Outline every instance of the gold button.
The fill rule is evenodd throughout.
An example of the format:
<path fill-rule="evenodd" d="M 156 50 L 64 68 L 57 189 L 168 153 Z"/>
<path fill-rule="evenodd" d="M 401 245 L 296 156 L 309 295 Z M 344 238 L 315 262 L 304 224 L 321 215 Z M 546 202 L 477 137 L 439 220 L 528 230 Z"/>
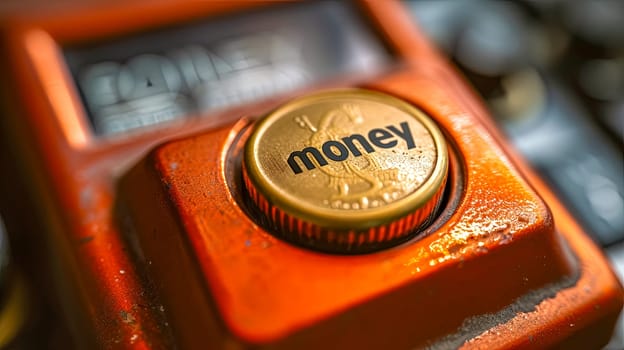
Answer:
<path fill-rule="evenodd" d="M 441 201 L 448 170 L 447 148 L 443 135 L 431 119 L 420 110 L 403 101 L 388 95 L 372 91 L 355 89 L 325 92 L 304 97 L 290 102 L 273 111 L 257 124 L 246 144 L 243 165 L 243 179 L 250 198 L 272 231 L 290 241 L 332 252 L 365 252 L 400 243 L 430 223 Z"/>

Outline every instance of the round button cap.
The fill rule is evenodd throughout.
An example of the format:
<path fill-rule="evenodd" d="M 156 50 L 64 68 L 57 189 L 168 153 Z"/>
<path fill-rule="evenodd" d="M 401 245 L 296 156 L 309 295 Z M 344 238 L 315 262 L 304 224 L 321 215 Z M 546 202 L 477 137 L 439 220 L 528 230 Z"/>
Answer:
<path fill-rule="evenodd" d="M 354 89 L 333 91 L 310 95 L 290 102 L 273 111 L 257 124 L 246 144 L 243 162 L 243 179 L 250 198 L 272 230 L 287 240 L 333 252 L 360 252 L 369 251 L 401 242 L 430 222 L 441 201 L 448 170 L 447 148 L 443 135 L 431 119 L 420 110 L 401 100 L 385 94 L 366 90 Z"/>

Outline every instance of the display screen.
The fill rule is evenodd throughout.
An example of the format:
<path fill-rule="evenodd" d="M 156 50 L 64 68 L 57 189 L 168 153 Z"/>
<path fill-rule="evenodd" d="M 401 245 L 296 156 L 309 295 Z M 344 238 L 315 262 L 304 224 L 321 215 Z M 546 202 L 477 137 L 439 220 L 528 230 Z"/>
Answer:
<path fill-rule="evenodd" d="M 64 53 L 88 113 L 94 133 L 101 136 L 121 133 L 175 120 L 197 116 L 210 117 L 208 112 L 251 102 L 296 89 L 336 76 L 378 72 L 391 62 L 391 56 L 354 6 L 350 2 L 319 1 L 294 4 L 273 5 L 256 11 L 215 18 L 199 23 L 121 38 L 109 42 L 66 48 Z"/>

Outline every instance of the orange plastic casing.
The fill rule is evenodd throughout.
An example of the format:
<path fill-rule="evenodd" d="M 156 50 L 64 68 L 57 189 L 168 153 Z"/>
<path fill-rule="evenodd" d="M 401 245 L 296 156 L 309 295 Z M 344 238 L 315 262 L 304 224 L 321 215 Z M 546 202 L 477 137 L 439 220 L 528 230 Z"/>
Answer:
<path fill-rule="evenodd" d="M 78 94 L 62 58 L 61 46 L 108 38 L 272 4 L 266 2 L 201 2 L 191 1 L 63 3 L 34 11 L 9 11 L 2 20 L 3 70 L 2 98 L 8 116 L 2 120 L 3 156 L 4 190 L 11 194 L 2 199 L 3 215 L 17 218 L 9 225 L 32 241 L 42 239 L 49 264 L 40 269 L 53 280 L 54 292 L 78 346 L 86 348 L 284 348 L 415 348 L 428 346 L 494 349 L 562 347 L 584 349 L 606 344 L 622 304 L 622 289 L 599 250 L 586 236 L 550 191 L 508 147 L 474 94 L 416 28 L 399 1 L 357 1 L 373 27 L 384 38 L 400 63 L 391 71 L 376 77 L 345 77 L 267 100 L 219 112 L 212 118 L 200 118 L 126 138 L 99 139 L 92 135 Z M 453 155 L 448 202 L 438 220 L 426 232 L 400 246 L 375 253 L 346 256 L 319 253 L 283 242 L 264 230 L 247 214 L 239 176 L 240 150 L 255 119 L 289 98 L 322 88 L 358 86 L 396 95 L 426 111 L 445 132 Z M 17 207 L 9 198 L 28 198 Z M 33 212 L 42 223 L 32 227 Z"/>

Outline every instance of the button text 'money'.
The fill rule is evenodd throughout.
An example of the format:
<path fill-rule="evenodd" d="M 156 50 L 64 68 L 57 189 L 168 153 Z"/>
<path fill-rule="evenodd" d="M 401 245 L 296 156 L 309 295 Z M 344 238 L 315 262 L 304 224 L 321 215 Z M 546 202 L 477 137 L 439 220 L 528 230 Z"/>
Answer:
<path fill-rule="evenodd" d="M 392 125 L 382 128 L 376 128 L 369 131 L 366 136 L 356 133 L 338 140 L 329 140 L 323 143 L 320 150 L 315 147 L 307 147 L 299 151 L 294 151 L 290 153 L 287 162 L 294 174 L 301 174 L 303 171 L 300 165 L 304 165 L 307 170 L 311 170 L 319 166 L 324 166 L 328 164 L 327 159 L 338 162 L 348 159 L 351 154 L 354 158 L 362 155 L 362 150 L 369 154 L 375 152 L 373 145 L 379 148 L 386 149 L 392 148 L 398 145 L 398 139 L 404 140 L 408 149 L 414 148 L 415 144 L 411 131 L 407 122 L 401 122 L 398 128 Z"/>

